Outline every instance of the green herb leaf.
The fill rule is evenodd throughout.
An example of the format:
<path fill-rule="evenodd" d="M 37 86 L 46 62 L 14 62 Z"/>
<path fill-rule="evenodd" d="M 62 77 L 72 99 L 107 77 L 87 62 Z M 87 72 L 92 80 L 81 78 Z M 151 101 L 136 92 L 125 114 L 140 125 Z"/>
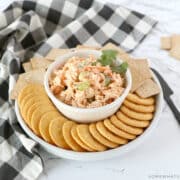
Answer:
<path fill-rule="evenodd" d="M 114 50 L 103 50 L 102 53 L 101 57 L 99 57 L 101 58 L 96 61 L 100 62 L 103 66 L 109 65 L 112 65 L 114 61 L 116 58 L 116 56 L 118 52 Z"/>
<path fill-rule="evenodd" d="M 117 73 L 124 74 L 126 73 L 128 67 L 128 63 L 127 62 L 123 62 L 121 65 L 117 66 L 115 66 L 111 67 L 111 69 L 112 71 Z"/>
<path fill-rule="evenodd" d="M 92 66 L 96 66 L 97 62 L 96 61 L 94 62 L 91 63 Z"/>
<path fill-rule="evenodd" d="M 87 82 L 82 82 L 77 84 L 77 89 L 81 91 L 83 91 L 89 88 L 90 85 L 89 82 L 85 81 Z"/>
<path fill-rule="evenodd" d="M 101 57 L 96 61 L 100 63 L 101 63 L 102 66 L 106 66 L 109 65 L 112 71 L 118 73 L 122 74 L 126 73 L 128 67 L 128 63 L 126 62 L 124 62 L 120 65 L 115 65 L 116 55 L 117 57 L 118 51 L 109 49 L 110 50 L 103 50 L 102 53 Z M 108 87 L 109 80 L 108 78 L 105 83 Z M 92 65 L 96 65 L 96 62 L 93 62 Z"/>
<path fill-rule="evenodd" d="M 118 52 L 116 50 L 112 50 L 111 49 L 107 50 L 104 50 L 102 51 L 103 55 L 111 57 L 114 59 L 116 58 Z"/>
<path fill-rule="evenodd" d="M 110 58 L 106 56 L 102 55 L 100 59 L 96 60 L 102 64 L 100 65 L 106 66 L 107 65 L 111 65 L 112 64 L 114 59 Z"/>
<path fill-rule="evenodd" d="M 105 86 L 108 86 L 111 82 L 111 78 L 108 76 L 106 76 L 105 79 Z"/>

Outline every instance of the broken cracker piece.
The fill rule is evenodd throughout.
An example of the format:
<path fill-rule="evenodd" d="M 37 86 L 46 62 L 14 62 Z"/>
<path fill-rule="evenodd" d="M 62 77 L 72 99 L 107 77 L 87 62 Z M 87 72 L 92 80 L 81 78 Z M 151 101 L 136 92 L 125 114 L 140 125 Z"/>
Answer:
<path fill-rule="evenodd" d="M 101 47 L 95 46 L 81 45 L 77 45 L 76 48 L 79 49 L 93 50 L 100 50 Z"/>
<path fill-rule="evenodd" d="M 130 59 L 127 61 L 131 72 L 132 79 L 132 83 L 131 92 L 133 92 L 137 89 L 143 84 L 145 80 L 150 79 L 152 76 L 148 63 L 149 62 L 145 59 Z"/>
<path fill-rule="evenodd" d="M 118 51 L 119 54 L 127 54 L 126 51 L 125 51 L 116 45 L 112 43 L 108 43 L 104 45 L 101 49 L 101 50 L 105 50 L 110 49 Z"/>
<path fill-rule="evenodd" d="M 173 35 L 171 39 L 172 39 L 171 42 L 171 48 L 170 52 L 169 52 L 171 56 L 179 60 L 180 60 L 180 35 Z"/>
<path fill-rule="evenodd" d="M 178 48 L 180 48 L 180 35 L 178 35 L 174 34 L 173 36 L 172 34 L 171 41 L 171 49 Z"/>
<path fill-rule="evenodd" d="M 127 53 L 125 52 L 127 51 L 125 51 L 119 47 L 112 43 L 108 43 L 104 45 L 101 49 L 101 50 L 105 50 L 110 49 L 118 51 L 118 56 L 121 60 L 126 61 L 131 58 L 129 54 Z"/>
<path fill-rule="evenodd" d="M 17 98 L 19 93 L 26 85 L 30 83 L 34 83 L 43 84 L 45 72 L 45 69 L 36 69 L 38 70 L 33 70 L 19 75 L 19 77 L 13 89 L 10 94 L 10 98 L 12 99 L 16 99 Z"/>
<path fill-rule="evenodd" d="M 158 85 L 151 79 L 147 79 L 136 91 L 136 92 L 139 96 L 143 98 L 147 98 L 155 95 L 159 93 L 160 93 L 160 89 Z"/>
<path fill-rule="evenodd" d="M 180 49 L 173 49 L 169 52 L 170 56 L 171 56 L 178 60 L 180 60 Z"/>
<path fill-rule="evenodd" d="M 22 65 L 25 72 L 28 72 L 32 70 L 32 66 L 31 62 L 25 62 L 27 63 L 23 63 Z"/>
<path fill-rule="evenodd" d="M 65 54 L 71 51 L 71 49 L 54 49 L 50 50 L 50 51 L 45 57 L 45 59 L 47 59 L 51 61 L 54 61 L 57 57 Z"/>
<path fill-rule="evenodd" d="M 127 61 L 132 59 L 132 58 L 129 54 L 125 53 L 126 54 L 118 54 L 118 58 L 119 58 L 123 61 L 129 62 Z"/>
<path fill-rule="evenodd" d="M 41 69 L 39 68 L 47 69 L 48 67 L 52 62 L 44 58 L 37 57 L 39 58 L 35 57 L 34 58 L 30 58 L 32 59 L 30 60 L 32 65 L 32 69 Z"/>
<path fill-rule="evenodd" d="M 171 37 L 161 37 L 161 49 L 168 50 L 172 49 L 171 48 Z"/>

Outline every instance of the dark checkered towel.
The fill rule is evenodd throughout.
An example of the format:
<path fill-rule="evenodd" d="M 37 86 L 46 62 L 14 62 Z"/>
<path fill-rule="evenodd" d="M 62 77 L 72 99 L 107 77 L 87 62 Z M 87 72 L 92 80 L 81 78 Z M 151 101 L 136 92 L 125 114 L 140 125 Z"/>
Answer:
<path fill-rule="evenodd" d="M 19 73 L 22 72 L 21 63 L 27 60 L 34 55 L 46 55 L 51 48 L 57 48 L 61 47 L 66 48 L 74 47 L 78 44 L 97 45 L 103 45 L 108 42 L 112 42 L 120 46 L 127 51 L 133 50 L 147 35 L 156 23 L 155 21 L 147 16 L 120 6 L 109 4 L 101 4 L 92 0 L 43 0 L 33 1 L 29 1 L 15 2 L 8 7 L 4 12 L 0 13 L 0 100 L 0 180 L 10 180 L 14 179 L 18 180 L 29 179 L 36 179 L 43 170 L 41 159 L 35 152 L 36 148 L 36 143 L 25 135 L 19 125 L 14 110 L 14 102 L 8 99 L 8 95 L 13 86 L 16 79 Z"/>

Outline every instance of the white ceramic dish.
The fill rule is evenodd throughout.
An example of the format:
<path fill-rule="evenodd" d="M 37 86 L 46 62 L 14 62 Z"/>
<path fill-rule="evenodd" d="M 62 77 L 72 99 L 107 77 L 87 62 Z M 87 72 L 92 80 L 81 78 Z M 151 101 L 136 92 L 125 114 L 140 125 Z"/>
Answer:
<path fill-rule="evenodd" d="M 23 129 L 27 134 L 29 137 L 33 139 L 38 143 L 47 151 L 59 157 L 68 159 L 84 161 L 89 161 L 102 160 L 112 158 L 118 156 L 120 156 L 132 150 L 138 146 L 141 143 L 145 141 L 147 136 L 150 135 L 156 126 L 158 122 L 162 110 L 163 104 L 163 95 L 161 87 L 158 80 L 154 74 L 153 73 L 153 77 L 159 86 L 161 90 L 159 95 L 157 95 L 156 102 L 156 109 L 154 117 L 149 127 L 145 130 L 143 134 L 138 137 L 134 140 L 125 145 L 119 147 L 114 149 L 109 150 L 102 152 L 76 152 L 68 150 L 63 149 L 50 144 L 46 142 L 34 134 L 28 127 L 25 123 L 20 114 L 17 102 L 16 100 L 15 104 L 15 109 L 18 121 Z"/>
<path fill-rule="evenodd" d="M 55 62 L 51 64 L 47 70 L 45 77 L 44 82 L 45 89 L 49 97 L 62 114 L 71 119 L 76 121 L 86 123 L 95 121 L 107 118 L 108 117 L 115 113 L 122 103 L 129 92 L 131 87 L 132 82 L 131 78 L 131 74 L 128 68 L 125 76 L 126 80 L 126 86 L 124 91 L 122 95 L 110 104 L 101 107 L 95 108 L 80 108 L 71 106 L 64 103 L 55 97 L 49 87 L 49 78 L 51 75 L 53 70 L 64 64 L 69 58 L 75 56 L 86 57 L 93 54 L 96 58 L 99 58 L 101 54 L 101 51 L 91 50 L 76 50 L 73 52 L 71 52 L 58 58 L 57 58 Z M 122 62 L 120 59 L 116 59 L 121 63 Z"/>

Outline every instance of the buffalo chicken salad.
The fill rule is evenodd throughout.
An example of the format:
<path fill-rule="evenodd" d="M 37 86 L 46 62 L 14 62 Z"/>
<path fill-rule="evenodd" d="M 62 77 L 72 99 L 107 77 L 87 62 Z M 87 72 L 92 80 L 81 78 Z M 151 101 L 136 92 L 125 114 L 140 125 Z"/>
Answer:
<path fill-rule="evenodd" d="M 128 65 L 126 61 L 120 64 L 116 61 L 117 51 L 111 50 L 103 50 L 100 58 L 97 58 L 93 55 L 89 55 L 88 57 L 84 57 L 74 56 L 68 59 L 64 65 L 54 69 L 49 80 L 49 85 L 52 92 L 58 99 L 64 103 L 75 107 L 86 108 L 94 108 L 103 106 L 111 103 L 119 97 L 121 96 L 124 91 L 125 87 L 125 75 Z"/>

